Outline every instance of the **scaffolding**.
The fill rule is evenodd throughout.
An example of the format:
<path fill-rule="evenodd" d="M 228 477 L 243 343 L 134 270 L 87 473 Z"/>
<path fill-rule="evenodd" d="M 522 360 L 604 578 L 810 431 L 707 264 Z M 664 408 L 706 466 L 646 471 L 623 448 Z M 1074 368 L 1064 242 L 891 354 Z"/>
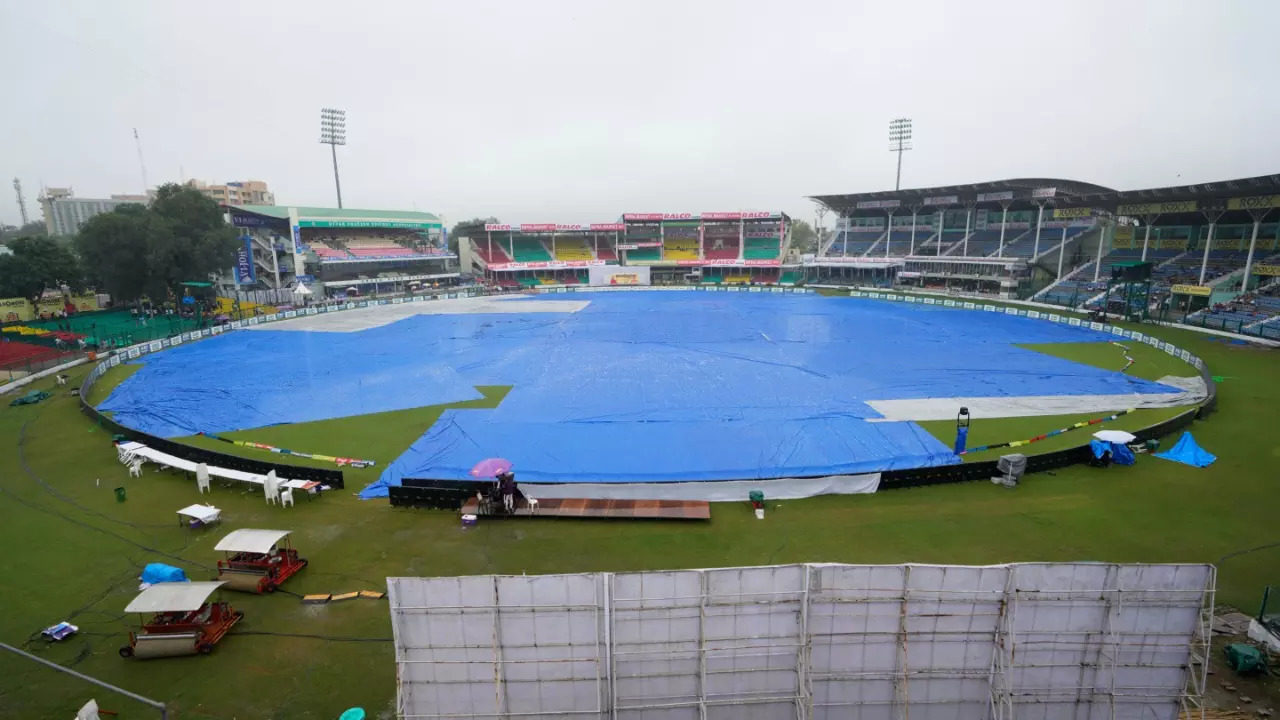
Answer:
<path fill-rule="evenodd" d="M 1181 713 L 1202 718 L 1215 579 L 1213 566 L 1058 563 L 975 567 L 922 565 L 872 566 L 817 564 L 625 573 L 389 579 L 398 684 L 398 713 L 401 718 L 507 718 L 546 717 L 657 720 L 785 719 L 936 720 L 1173 720 Z"/>

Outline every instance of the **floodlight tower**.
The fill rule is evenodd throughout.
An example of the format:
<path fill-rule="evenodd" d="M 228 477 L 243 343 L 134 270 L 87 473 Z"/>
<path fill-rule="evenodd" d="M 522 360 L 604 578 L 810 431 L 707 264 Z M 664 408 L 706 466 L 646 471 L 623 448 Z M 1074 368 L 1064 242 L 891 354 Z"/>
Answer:
<path fill-rule="evenodd" d="M 336 158 L 336 146 L 346 144 L 345 127 L 345 110 L 329 108 L 322 108 L 321 113 L 321 133 L 320 144 L 330 144 L 333 163 L 338 209 L 342 208 L 342 200 L 338 166 Z"/>
<path fill-rule="evenodd" d="M 894 118 L 889 124 L 890 151 L 898 154 L 895 190 L 900 189 L 900 185 L 902 158 L 902 153 L 912 149 L 911 141 L 912 135 L 912 118 Z"/>

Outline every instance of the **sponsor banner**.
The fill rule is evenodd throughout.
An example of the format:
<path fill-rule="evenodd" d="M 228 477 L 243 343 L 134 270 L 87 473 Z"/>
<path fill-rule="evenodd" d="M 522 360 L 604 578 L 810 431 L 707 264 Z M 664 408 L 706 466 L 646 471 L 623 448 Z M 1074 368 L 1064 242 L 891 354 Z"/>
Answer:
<path fill-rule="evenodd" d="M 70 297 L 70 301 L 77 311 L 82 312 L 88 312 L 100 309 L 99 303 L 96 295 L 81 295 Z"/>
<path fill-rule="evenodd" d="M 940 206 L 958 204 L 959 200 L 958 196 L 954 195 L 949 196 L 945 196 L 929 197 L 925 198 L 923 204 L 927 206 Z"/>
<path fill-rule="evenodd" d="M 1009 230 L 1025 230 L 1031 228 L 1031 223 L 1027 222 L 1009 222 L 1004 224 L 1004 227 Z M 992 223 L 990 227 L 998 228 L 1002 225 L 999 223 Z"/>
<path fill-rule="evenodd" d="M 403 222 L 371 220 L 303 220 L 299 222 L 299 227 L 318 228 L 372 228 L 395 229 L 442 229 L 441 223 Z"/>
<path fill-rule="evenodd" d="M 1121 205 L 1117 207 L 1116 214 L 1133 216 L 1138 215 L 1191 212 L 1200 209 L 1197 201 L 1182 201 L 1177 202 L 1135 204 Z"/>
<path fill-rule="evenodd" d="M 921 273 L 914 271 L 904 271 L 897 273 L 897 277 L 904 278 L 917 278 L 921 277 Z"/>
<path fill-rule="evenodd" d="M 861 201 L 856 204 L 856 209 L 891 209 L 901 207 L 901 200 L 877 200 L 875 201 Z"/>
<path fill-rule="evenodd" d="M 513 230 L 513 226 L 510 224 L 485 224 L 484 229 L 488 232 L 504 232 Z"/>
<path fill-rule="evenodd" d="M 1032 190 L 1031 195 L 1032 198 L 1040 199 L 1051 198 L 1055 197 L 1056 193 L 1056 188 L 1049 187 L 1051 188 L 1037 188 Z"/>
<path fill-rule="evenodd" d="M 638 244 L 620 244 L 622 243 L 616 245 L 616 249 L 620 251 L 627 250 L 636 250 L 641 246 Z"/>
<path fill-rule="evenodd" d="M 1083 218 L 1092 217 L 1093 213 L 1092 208 L 1081 207 L 1077 208 L 1055 208 L 1053 211 L 1053 217 L 1056 219 L 1062 219 Z"/>
<path fill-rule="evenodd" d="M 696 219 L 692 213 L 624 213 L 623 217 L 624 221 L 651 221 L 674 220 L 689 220 Z"/>
<path fill-rule="evenodd" d="M 297 282 L 305 284 L 308 283 L 313 283 L 316 279 L 314 275 L 302 274 L 304 275 L 296 275 L 295 278 Z"/>
<path fill-rule="evenodd" d="M 978 209 L 975 218 L 975 230 L 988 230 L 988 211 L 985 209 Z"/>
<path fill-rule="evenodd" d="M 490 264 L 487 269 L 498 271 L 533 270 L 540 269 L 554 269 L 581 268 L 606 264 L 601 260 L 585 260 L 581 261 L 554 261 L 498 263 Z"/>
<path fill-rule="evenodd" d="M 881 226 L 855 226 L 848 228 L 848 232 L 869 232 L 880 233 L 884 232 L 884 228 L 882 224 Z"/>
<path fill-rule="evenodd" d="M 836 265 L 871 268 L 881 268 L 904 265 L 906 260 L 901 257 L 893 258 L 853 256 L 849 257 L 835 256 L 816 257 L 812 260 L 803 264 L 810 265 Z"/>
<path fill-rule="evenodd" d="M 616 232 L 625 230 L 625 223 L 594 223 L 589 225 L 589 229 L 593 231 L 609 231 Z"/>
<path fill-rule="evenodd" d="M 625 249 L 629 250 L 643 248 L 661 247 L 664 244 L 660 241 L 648 241 L 644 242 L 637 242 L 617 245 L 617 249 Z"/>
<path fill-rule="evenodd" d="M 1258 264 L 1253 266 L 1252 270 L 1253 274 L 1264 276 L 1280 276 L 1280 265 L 1270 264 Z"/>
<path fill-rule="evenodd" d="M 34 311 L 30 301 L 24 298 L 5 298 L 0 300 L 0 321 L 6 322 L 23 321 L 30 321 L 34 319 Z"/>
<path fill-rule="evenodd" d="M 553 232 L 557 229 L 557 225 L 553 223 L 545 223 L 529 224 L 525 223 L 514 226 L 517 231 L 525 233 L 532 233 Z"/>
<path fill-rule="evenodd" d="M 1227 203 L 1227 209 L 1233 210 L 1267 209 L 1280 207 L 1280 194 L 1271 195 L 1237 198 L 1230 199 Z"/>
<path fill-rule="evenodd" d="M 1196 296 L 1208 296 L 1212 294 L 1212 288 L 1207 286 L 1184 284 L 1176 284 L 1171 287 L 1171 292 L 1175 294 L 1184 294 Z"/>
<path fill-rule="evenodd" d="M 743 235 L 747 238 L 768 238 L 777 239 L 780 233 L 776 230 L 770 231 L 753 230 L 755 231 L 746 231 Z"/>
<path fill-rule="evenodd" d="M 764 219 L 780 217 L 780 214 L 767 211 L 749 211 L 745 212 L 703 212 L 700 219 L 707 220 L 733 220 L 756 219 Z"/>
<path fill-rule="evenodd" d="M 236 259 L 235 276 L 237 284 L 250 284 L 256 281 L 256 272 L 252 256 L 252 239 L 247 235 L 242 237 L 242 245 L 236 249 Z"/>
<path fill-rule="evenodd" d="M 232 213 L 232 225 L 235 227 L 265 227 L 283 222 L 281 219 L 270 218 L 254 215 L 246 215 L 238 213 Z"/>
<path fill-rule="evenodd" d="M 977 202 L 1004 201 L 1012 200 L 1014 195 L 1013 191 L 1003 191 L 1001 192 L 985 193 L 977 195 Z"/>
<path fill-rule="evenodd" d="M 1130 226 L 1115 227 L 1113 238 L 1113 248 L 1118 249 L 1129 249 L 1135 247 L 1134 227 Z"/>

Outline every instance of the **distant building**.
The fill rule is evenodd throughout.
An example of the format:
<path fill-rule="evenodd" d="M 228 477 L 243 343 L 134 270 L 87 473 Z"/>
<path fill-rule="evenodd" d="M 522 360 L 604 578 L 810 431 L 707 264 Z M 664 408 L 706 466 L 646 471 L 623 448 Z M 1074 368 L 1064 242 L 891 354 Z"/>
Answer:
<path fill-rule="evenodd" d="M 137 203 L 146 204 L 150 199 L 144 195 L 131 195 L 123 194 L 113 195 L 108 199 L 75 198 L 72 188 L 45 188 L 39 199 L 44 217 L 47 233 L 52 236 L 75 234 L 84 223 L 93 216 L 111 211 L 122 204 Z"/>
<path fill-rule="evenodd" d="M 265 182 L 253 180 L 228 182 L 221 185 L 204 183 L 198 180 L 190 180 L 187 184 L 201 192 L 218 203 L 224 205 L 275 205 L 274 196 L 269 190 Z"/>

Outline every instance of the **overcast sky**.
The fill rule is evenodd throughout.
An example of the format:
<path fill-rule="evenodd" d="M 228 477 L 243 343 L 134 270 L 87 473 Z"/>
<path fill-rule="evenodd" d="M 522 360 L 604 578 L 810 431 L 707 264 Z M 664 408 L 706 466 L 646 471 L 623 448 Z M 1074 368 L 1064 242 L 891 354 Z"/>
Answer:
<path fill-rule="evenodd" d="M 327 105 L 348 110 L 348 145 L 338 149 L 346 207 L 437 211 L 451 220 L 492 214 L 507 222 L 601 222 L 625 212 L 777 210 L 812 218 L 806 195 L 892 189 L 895 157 L 888 151 L 886 123 L 897 115 L 915 119 L 915 148 L 903 159 L 904 188 L 1032 176 L 1063 177 L 1130 189 L 1280 172 L 1280 96 L 1275 86 L 1280 3 L 1275 0 L 863 1 L 433 1 L 221 0 L 217 2 L 0 0 L 0 62 L 5 70 L 0 118 L 0 222 L 19 220 L 10 178 L 22 178 L 29 211 L 37 220 L 39 186 L 72 186 L 81 198 L 139 192 L 143 184 L 131 128 L 141 133 L 148 181 L 261 179 L 269 183 L 280 205 L 335 205 L 329 148 L 318 144 L 318 111 Z"/>

